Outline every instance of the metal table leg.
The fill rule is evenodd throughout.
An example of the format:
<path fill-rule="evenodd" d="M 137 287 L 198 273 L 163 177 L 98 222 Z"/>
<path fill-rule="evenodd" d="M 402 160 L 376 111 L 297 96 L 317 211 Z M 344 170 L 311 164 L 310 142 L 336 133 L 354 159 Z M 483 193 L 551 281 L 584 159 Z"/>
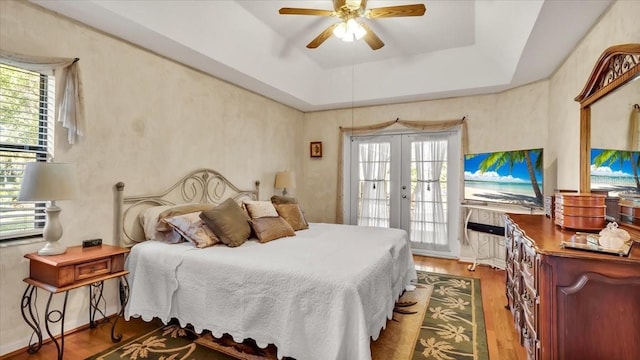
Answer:
<path fill-rule="evenodd" d="M 38 341 L 34 343 L 33 340 L 33 335 L 30 339 L 27 352 L 31 354 L 38 352 L 42 346 L 42 332 L 36 310 L 34 315 L 35 304 L 34 304 L 37 298 L 37 288 L 32 285 L 28 285 L 23 295 L 21 302 L 21 310 L 23 318 L 28 325 L 33 329 L 33 333 L 37 336 Z M 28 309 L 28 316 L 24 311 Z"/>
<path fill-rule="evenodd" d="M 89 307 L 89 325 L 92 329 L 97 327 L 98 323 L 95 319 L 96 314 L 99 310 L 99 305 L 101 301 L 104 301 L 103 292 L 104 282 L 100 282 L 94 283 L 89 285 L 90 306 Z M 101 312 L 104 319 L 104 313 Z"/>
<path fill-rule="evenodd" d="M 129 285 L 126 276 L 121 276 L 119 282 L 120 298 L 121 304 L 119 313 L 117 314 L 112 327 L 111 336 L 112 342 L 119 342 L 122 338 L 122 333 L 115 334 L 115 327 L 117 322 L 122 315 L 123 317 L 124 310 L 128 302 L 129 298 Z"/>
<path fill-rule="evenodd" d="M 50 310 L 51 301 L 54 294 L 50 292 L 46 307 L 45 322 L 45 328 L 48 334 L 55 345 L 58 353 L 58 360 L 62 360 L 64 351 L 64 321 L 66 309 L 67 300 L 68 296 L 68 291 L 66 291 L 64 296 L 64 300 L 62 310 Z M 61 321 L 60 332 L 60 342 L 55 338 L 50 329 L 49 324 L 52 323 L 56 323 Z"/>

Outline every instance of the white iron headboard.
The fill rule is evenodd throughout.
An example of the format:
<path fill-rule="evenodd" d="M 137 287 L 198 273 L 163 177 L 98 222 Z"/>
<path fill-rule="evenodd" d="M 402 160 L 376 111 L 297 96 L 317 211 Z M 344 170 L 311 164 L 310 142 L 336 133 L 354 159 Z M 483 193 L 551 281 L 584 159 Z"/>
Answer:
<path fill-rule="evenodd" d="M 217 171 L 209 169 L 198 169 L 188 174 L 164 191 L 153 194 L 137 196 L 124 196 L 124 183 L 119 181 L 116 185 L 116 233 L 121 246 L 130 246 L 145 239 L 143 230 L 138 220 L 139 214 L 147 208 L 159 205 L 171 205 L 185 203 L 219 204 L 230 197 L 239 202 L 243 200 L 259 200 L 259 181 L 255 181 L 255 190 L 242 190 L 238 188 Z"/>

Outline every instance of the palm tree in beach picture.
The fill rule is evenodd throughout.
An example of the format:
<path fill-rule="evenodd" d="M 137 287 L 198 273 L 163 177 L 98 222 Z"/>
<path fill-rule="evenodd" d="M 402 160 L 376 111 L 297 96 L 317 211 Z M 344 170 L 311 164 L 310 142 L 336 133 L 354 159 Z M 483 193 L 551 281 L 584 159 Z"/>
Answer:
<path fill-rule="evenodd" d="M 632 171 L 636 186 L 637 190 L 640 191 L 640 179 L 638 173 L 638 167 L 640 167 L 640 153 L 628 151 L 610 150 L 604 150 L 593 159 L 593 165 L 596 167 L 607 166 L 612 164 L 617 161 L 621 164 L 628 161 L 631 165 Z"/>
<path fill-rule="evenodd" d="M 534 193 L 538 202 L 542 203 L 543 195 L 541 191 L 535 175 L 535 171 L 542 171 L 543 160 L 541 155 L 542 153 L 542 149 L 534 149 L 532 150 L 525 150 L 498 152 L 490 153 L 479 165 L 479 169 L 482 173 L 492 170 L 496 170 L 496 171 L 506 164 L 509 168 L 510 173 L 511 173 L 515 164 L 525 162 Z M 535 164 L 531 161 L 532 157 L 536 158 Z M 474 155 L 465 155 L 468 157 Z"/>

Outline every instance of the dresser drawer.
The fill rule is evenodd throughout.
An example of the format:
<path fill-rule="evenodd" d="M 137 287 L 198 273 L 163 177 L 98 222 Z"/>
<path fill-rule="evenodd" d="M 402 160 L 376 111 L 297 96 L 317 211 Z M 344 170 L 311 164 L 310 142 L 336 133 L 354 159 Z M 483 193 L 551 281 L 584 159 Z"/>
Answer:
<path fill-rule="evenodd" d="M 530 330 L 533 334 L 533 337 L 537 338 L 538 326 L 538 314 L 537 301 L 538 299 L 534 291 L 525 284 L 524 284 L 522 293 L 520 297 L 521 304 L 523 309 L 524 317 L 525 322 L 529 324 Z"/>
<path fill-rule="evenodd" d="M 107 258 L 81 264 L 75 266 L 75 280 L 77 281 L 112 272 L 111 271 L 111 258 Z"/>
<path fill-rule="evenodd" d="M 536 253 L 534 248 L 532 244 L 527 239 L 523 239 L 522 254 L 520 264 L 520 268 L 523 279 L 530 287 L 537 291 L 537 285 L 535 269 L 536 265 Z"/>
<path fill-rule="evenodd" d="M 513 253 L 514 259 L 517 263 L 521 261 L 521 245 L 523 240 L 523 236 L 522 232 L 516 230 L 513 234 L 514 234 L 513 239 Z"/>

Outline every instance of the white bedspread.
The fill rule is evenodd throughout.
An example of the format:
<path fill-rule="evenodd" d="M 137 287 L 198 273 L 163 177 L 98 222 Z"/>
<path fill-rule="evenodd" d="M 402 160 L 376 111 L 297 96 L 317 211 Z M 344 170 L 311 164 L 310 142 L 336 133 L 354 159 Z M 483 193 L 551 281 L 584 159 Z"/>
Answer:
<path fill-rule="evenodd" d="M 130 299 L 125 310 L 125 318 L 141 316 L 145 321 L 157 317 L 166 322 L 175 316 L 184 325 L 191 323 L 198 332 L 208 329 L 217 337 L 228 332 L 237 341 L 252 337 L 261 347 L 273 342 L 278 347 L 278 357 L 289 356 L 299 359 L 371 360 L 370 338 L 376 339 L 391 317 L 395 301 L 416 274 L 406 232 L 402 230 L 310 223 L 310 229 L 295 232 L 298 236 L 280 239 L 263 244 L 251 240 L 236 248 L 217 246 L 198 250 L 187 243 L 171 245 L 150 240 L 134 246 L 125 264 L 129 271 Z"/>

